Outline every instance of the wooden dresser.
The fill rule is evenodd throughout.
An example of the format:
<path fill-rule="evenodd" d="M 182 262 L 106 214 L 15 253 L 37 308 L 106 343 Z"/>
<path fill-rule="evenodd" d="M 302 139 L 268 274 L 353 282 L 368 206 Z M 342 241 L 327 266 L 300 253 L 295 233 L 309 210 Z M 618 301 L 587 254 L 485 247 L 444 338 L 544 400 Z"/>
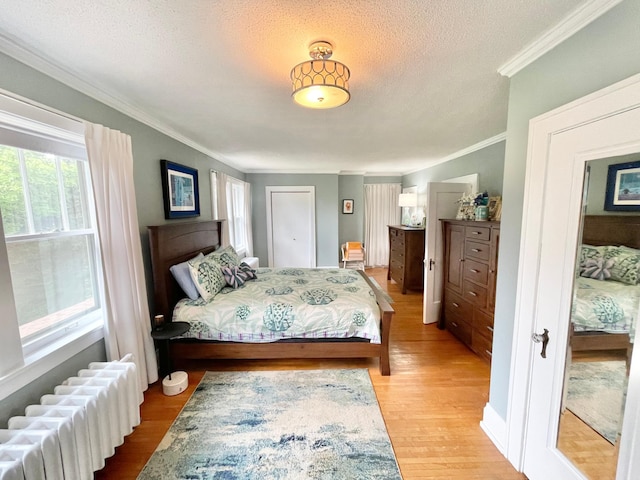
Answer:
<path fill-rule="evenodd" d="M 443 220 L 444 240 L 443 297 L 443 306 L 440 327 L 446 328 L 481 357 L 490 362 L 492 353 L 494 306 L 500 229 L 500 222 L 483 222 L 456 220 Z"/>
<path fill-rule="evenodd" d="M 392 279 L 401 286 L 402 293 L 405 294 L 407 289 L 418 290 L 423 290 L 423 284 L 424 268 L 423 264 L 425 251 L 425 229 L 401 226 L 393 226 L 389 225 L 389 232 L 390 250 L 389 255 L 388 280 Z"/>

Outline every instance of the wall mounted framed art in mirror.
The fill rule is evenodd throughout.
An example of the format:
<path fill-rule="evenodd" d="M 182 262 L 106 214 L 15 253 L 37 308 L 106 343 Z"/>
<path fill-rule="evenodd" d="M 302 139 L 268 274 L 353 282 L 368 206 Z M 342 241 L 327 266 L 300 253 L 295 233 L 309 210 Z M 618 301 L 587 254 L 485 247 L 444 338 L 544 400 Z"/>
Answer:
<path fill-rule="evenodd" d="M 165 160 L 160 160 L 165 219 L 173 219 L 200 216 L 198 180 L 198 172 L 196 169 Z"/>
<path fill-rule="evenodd" d="M 604 209 L 610 211 L 640 211 L 640 161 L 633 161 L 635 162 L 622 163 L 609 166 L 607 180 L 607 185 Z"/>

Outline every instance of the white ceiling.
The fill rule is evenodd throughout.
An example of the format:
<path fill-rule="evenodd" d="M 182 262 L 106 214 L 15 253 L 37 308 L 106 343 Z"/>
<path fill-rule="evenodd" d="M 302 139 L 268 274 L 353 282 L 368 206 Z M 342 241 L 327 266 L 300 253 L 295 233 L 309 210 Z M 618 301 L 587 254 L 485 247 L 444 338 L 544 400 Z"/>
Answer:
<path fill-rule="evenodd" d="M 2 0 L 0 19 L 0 46 L 13 57 L 31 57 L 30 63 L 92 95 L 244 172 L 348 172 L 400 174 L 418 170 L 506 131 L 508 79 L 497 72 L 500 67 L 572 13 L 594 0 L 155 0 Z M 315 40 L 329 40 L 334 46 L 334 58 L 351 68 L 351 101 L 333 110 L 309 110 L 296 105 L 291 99 L 290 68 L 308 58 L 308 45 Z"/>

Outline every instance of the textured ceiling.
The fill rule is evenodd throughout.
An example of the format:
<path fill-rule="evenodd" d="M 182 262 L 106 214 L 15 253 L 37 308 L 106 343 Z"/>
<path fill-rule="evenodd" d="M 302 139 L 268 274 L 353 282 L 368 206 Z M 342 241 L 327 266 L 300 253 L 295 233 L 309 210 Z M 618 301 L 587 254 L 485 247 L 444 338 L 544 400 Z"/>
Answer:
<path fill-rule="evenodd" d="M 272 0 L 1 0 L 0 36 L 55 64 L 143 118 L 153 118 L 159 127 L 189 141 L 222 161 L 243 171 L 404 173 L 414 171 L 506 130 L 508 80 L 497 72 L 499 67 L 585 2 L 579 0 Z M 333 110 L 308 110 L 291 102 L 290 68 L 308 58 L 308 45 L 315 40 L 327 40 L 334 44 L 334 58 L 351 68 L 351 101 Z"/>

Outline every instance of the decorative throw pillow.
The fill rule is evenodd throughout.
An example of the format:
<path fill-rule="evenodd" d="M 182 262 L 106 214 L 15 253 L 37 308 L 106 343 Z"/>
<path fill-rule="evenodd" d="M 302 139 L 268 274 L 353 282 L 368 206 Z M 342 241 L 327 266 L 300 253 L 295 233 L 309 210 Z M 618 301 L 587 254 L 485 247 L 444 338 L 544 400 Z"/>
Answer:
<path fill-rule="evenodd" d="M 223 266 L 221 270 L 227 285 L 235 289 L 243 286 L 246 281 L 256 278 L 255 270 L 252 270 L 248 265 L 243 262 L 240 266 Z"/>
<path fill-rule="evenodd" d="M 189 269 L 189 262 L 201 261 L 205 256 L 200 252 L 197 256 L 187 261 L 171 266 L 170 271 L 177 282 L 184 292 L 191 300 L 195 300 L 199 297 L 199 293 L 191 277 Z"/>
<path fill-rule="evenodd" d="M 611 278 L 611 268 L 613 267 L 614 263 L 613 259 L 606 260 L 602 258 L 596 259 L 588 259 L 581 265 L 580 272 L 580 276 L 600 280 L 606 280 Z"/>
<path fill-rule="evenodd" d="M 611 280 L 616 281 L 630 285 L 637 285 L 640 279 L 640 253 L 636 250 L 626 247 L 621 247 L 611 246 L 606 248 L 604 255 L 605 260 L 611 260 L 615 263 L 611 269 Z"/>
<path fill-rule="evenodd" d="M 243 262 L 239 265 L 239 269 L 245 274 L 247 280 L 253 279 L 257 279 L 256 270 L 251 268 L 251 266 L 244 262 Z"/>
<path fill-rule="evenodd" d="M 223 266 L 221 270 L 227 285 L 235 289 L 236 289 L 244 285 L 246 278 L 243 272 L 239 268 L 238 266 Z"/>
<path fill-rule="evenodd" d="M 579 268 L 580 276 L 588 278 L 596 278 L 591 276 L 594 272 L 593 267 L 604 260 L 603 256 L 605 247 L 595 246 L 584 244 L 581 247 L 579 259 Z"/>
<path fill-rule="evenodd" d="M 224 267 L 229 266 L 238 266 L 241 262 L 241 261 L 235 250 L 233 246 L 229 245 L 213 252 L 208 255 L 215 259 L 217 263 Z"/>
<path fill-rule="evenodd" d="M 209 254 L 201 260 L 193 262 L 189 262 L 189 268 L 191 277 L 200 295 L 207 302 L 211 301 L 215 296 L 226 284 L 224 277 L 221 271 L 221 267 Z"/>

